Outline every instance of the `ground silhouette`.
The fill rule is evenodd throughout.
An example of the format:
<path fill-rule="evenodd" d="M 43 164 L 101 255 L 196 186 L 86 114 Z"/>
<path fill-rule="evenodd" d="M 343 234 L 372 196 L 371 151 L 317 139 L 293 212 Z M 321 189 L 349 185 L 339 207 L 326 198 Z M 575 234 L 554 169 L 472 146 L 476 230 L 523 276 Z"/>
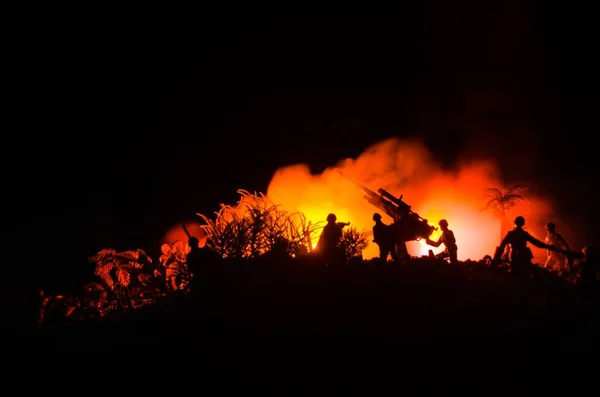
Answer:
<path fill-rule="evenodd" d="M 557 275 L 539 268 L 528 282 L 517 284 L 509 278 L 505 268 L 491 268 L 483 262 L 461 262 L 454 267 L 443 260 L 426 258 L 414 259 L 405 266 L 398 266 L 390 262 L 382 266 L 378 261 L 358 261 L 334 267 L 300 260 L 275 261 L 268 257 L 263 259 L 220 261 L 207 265 L 201 290 L 193 290 L 188 294 L 170 294 L 155 304 L 136 309 L 128 314 L 92 320 L 59 321 L 45 325 L 34 334 L 37 351 L 57 353 L 78 352 L 145 352 L 151 347 L 165 349 L 174 355 L 197 354 L 204 360 L 253 355 L 277 357 L 282 363 L 299 355 L 316 357 L 330 353 L 337 359 L 348 356 L 374 355 L 473 354 L 489 358 L 499 354 L 532 355 L 539 360 L 551 352 L 587 352 L 598 348 L 598 313 L 582 305 L 578 288 Z"/>

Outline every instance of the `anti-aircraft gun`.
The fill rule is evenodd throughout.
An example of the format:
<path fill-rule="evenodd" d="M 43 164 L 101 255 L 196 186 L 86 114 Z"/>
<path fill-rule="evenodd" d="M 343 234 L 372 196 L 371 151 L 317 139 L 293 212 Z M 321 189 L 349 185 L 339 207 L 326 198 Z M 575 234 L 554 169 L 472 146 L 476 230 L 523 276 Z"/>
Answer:
<path fill-rule="evenodd" d="M 364 199 L 393 219 L 392 227 L 395 239 L 397 245 L 404 245 L 406 242 L 416 240 L 428 238 L 437 228 L 428 224 L 428 221 L 415 212 L 411 211 L 411 206 L 406 203 L 402 200 L 403 194 L 397 198 L 385 190 L 381 188 L 376 192 L 361 184 L 345 176 L 342 172 L 338 170 L 341 176 L 353 183 L 365 194 Z"/>

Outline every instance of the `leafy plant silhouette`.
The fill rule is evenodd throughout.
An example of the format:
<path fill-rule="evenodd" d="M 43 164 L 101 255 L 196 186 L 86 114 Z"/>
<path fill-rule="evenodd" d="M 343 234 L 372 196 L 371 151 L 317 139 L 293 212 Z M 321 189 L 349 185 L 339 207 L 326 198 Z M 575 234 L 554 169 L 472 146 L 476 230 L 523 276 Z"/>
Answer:
<path fill-rule="evenodd" d="M 369 244 L 369 240 L 367 232 L 363 231 L 358 231 L 354 226 L 349 228 L 345 228 L 342 233 L 342 237 L 340 240 L 339 245 L 343 252 L 344 258 L 346 262 L 348 262 L 356 258 L 362 258 L 362 251 L 366 249 Z"/>
<path fill-rule="evenodd" d="M 490 210 L 501 219 L 501 238 L 503 238 L 506 233 L 510 228 L 511 223 L 507 216 L 509 211 L 518 203 L 527 201 L 525 195 L 528 191 L 527 187 L 523 185 L 514 185 L 506 189 L 492 188 L 485 189 L 484 196 L 487 201 L 484 207 L 481 211 Z"/>
<path fill-rule="evenodd" d="M 141 249 L 118 252 L 113 249 L 104 249 L 89 258 L 91 262 L 95 264 L 95 269 L 94 273 L 98 278 L 104 290 L 115 298 L 120 309 L 125 313 L 133 308 L 129 287 L 132 280 L 132 274 L 137 270 L 144 268 L 144 266 L 152 264 L 152 259 Z"/>
<path fill-rule="evenodd" d="M 202 214 L 198 213 L 204 222 L 203 228 L 207 234 L 207 246 L 224 258 L 255 258 L 277 247 L 283 247 L 292 258 L 311 251 L 311 242 L 317 234 L 321 223 L 314 223 L 307 221 L 303 213 L 289 213 L 273 203 L 263 194 L 253 194 L 244 190 L 237 190 L 241 197 L 236 206 L 221 204 L 221 209 L 215 213 L 214 220 Z"/>
<path fill-rule="evenodd" d="M 186 256 L 189 251 L 189 246 L 181 241 L 176 241 L 171 244 L 163 244 L 161 247 L 162 254 L 159 259 L 160 269 L 156 271 L 155 275 L 165 280 L 165 286 L 168 292 L 180 290 L 186 290 L 189 285 L 191 277 L 188 267 L 187 268 Z"/>

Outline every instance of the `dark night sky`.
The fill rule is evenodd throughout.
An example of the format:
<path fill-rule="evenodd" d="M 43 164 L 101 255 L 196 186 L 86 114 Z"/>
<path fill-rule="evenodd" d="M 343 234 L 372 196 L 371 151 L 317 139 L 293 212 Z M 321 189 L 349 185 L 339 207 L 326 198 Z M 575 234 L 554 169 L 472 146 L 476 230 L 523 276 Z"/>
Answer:
<path fill-rule="evenodd" d="M 264 190 L 277 167 L 298 162 L 309 163 L 317 172 L 345 157 L 356 156 L 371 143 L 389 136 L 419 134 L 438 157 L 449 163 L 463 151 L 494 155 L 500 148 L 512 154 L 500 157 L 507 177 L 525 176 L 539 179 L 558 199 L 586 214 L 586 219 L 598 219 L 588 181 L 596 179 L 595 162 L 596 149 L 587 138 L 572 139 L 579 134 L 597 134 L 595 75 L 592 28 L 577 19 L 581 11 L 568 12 L 556 6 L 509 1 L 491 7 L 474 1 L 449 5 L 413 4 L 396 17 L 276 18 L 259 22 L 203 20 L 186 29 L 145 30 L 69 29 L 42 37 L 35 51 L 45 66 L 35 68 L 38 133 L 42 136 L 35 145 L 24 136 L 26 158 L 38 169 L 22 170 L 29 178 L 15 178 L 24 192 L 36 192 L 19 201 L 34 212 L 31 224 L 51 242 L 68 241 L 78 255 L 87 255 L 102 247 L 129 248 L 146 245 L 184 215 L 215 210 L 219 202 L 236 199 L 235 189 Z M 533 167 L 527 159 L 532 147 L 537 151 Z M 209 172 L 202 172 L 202 164 L 210 164 Z M 339 129 L 330 128 L 328 122 L 338 123 Z M 215 151 L 222 153 L 215 162 Z"/>

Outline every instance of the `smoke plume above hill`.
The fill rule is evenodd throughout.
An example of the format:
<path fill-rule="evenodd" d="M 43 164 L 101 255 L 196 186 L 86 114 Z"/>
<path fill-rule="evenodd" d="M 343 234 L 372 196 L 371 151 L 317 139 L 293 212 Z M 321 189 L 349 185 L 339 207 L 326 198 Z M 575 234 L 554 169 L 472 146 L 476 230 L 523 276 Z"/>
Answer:
<path fill-rule="evenodd" d="M 412 206 L 412 210 L 436 226 L 440 219 L 446 219 L 457 238 L 459 260 L 479 259 L 488 254 L 492 254 L 501 239 L 500 220 L 492 211 L 481 211 L 487 201 L 483 192 L 488 188 L 505 188 L 501 182 L 501 173 L 493 161 L 470 160 L 465 158 L 451 170 L 442 167 L 419 140 L 402 140 L 394 138 L 374 144 L 355 159 L 344 159 L 317 175 L 312 174 L 308 165 L 301 164 L 285 167 L 276 171 L 268 187 L 267 196 L 287 211 L 301 211 L 313 222 L 324 221 L 328 213 L 335 213 L 340 221 L 348 221 L 360 230 L 370 231 L 373 225 L 372 214 L 379 211 L 384 217 L 384 222 L 391 223 L 392 219 L 363 199 L 364 194 L 352 183 L 340 175 L 337 170 L 375 191 L 381 187 L 397 197 L 402 194 L 405 202 Z M 547 218 L 551 212 L 551 206 L 548 200 L 530 197 L 528 203 L 516 205 L 508 216 L 525 215 L 528 226 Z M 435 248 L 428 246 L 421 240 L 408 243 L 410 255 L 423 256 L 430 248 L 436 253 L 441 251 L 443 247 Z M 366 259 L 378 255 L 377 246 L 372 242 L 363 254 Z M 536 257 L 544 253 L 536 251 Z M 539 233 L 536 237 L 543 238 Z"/>

